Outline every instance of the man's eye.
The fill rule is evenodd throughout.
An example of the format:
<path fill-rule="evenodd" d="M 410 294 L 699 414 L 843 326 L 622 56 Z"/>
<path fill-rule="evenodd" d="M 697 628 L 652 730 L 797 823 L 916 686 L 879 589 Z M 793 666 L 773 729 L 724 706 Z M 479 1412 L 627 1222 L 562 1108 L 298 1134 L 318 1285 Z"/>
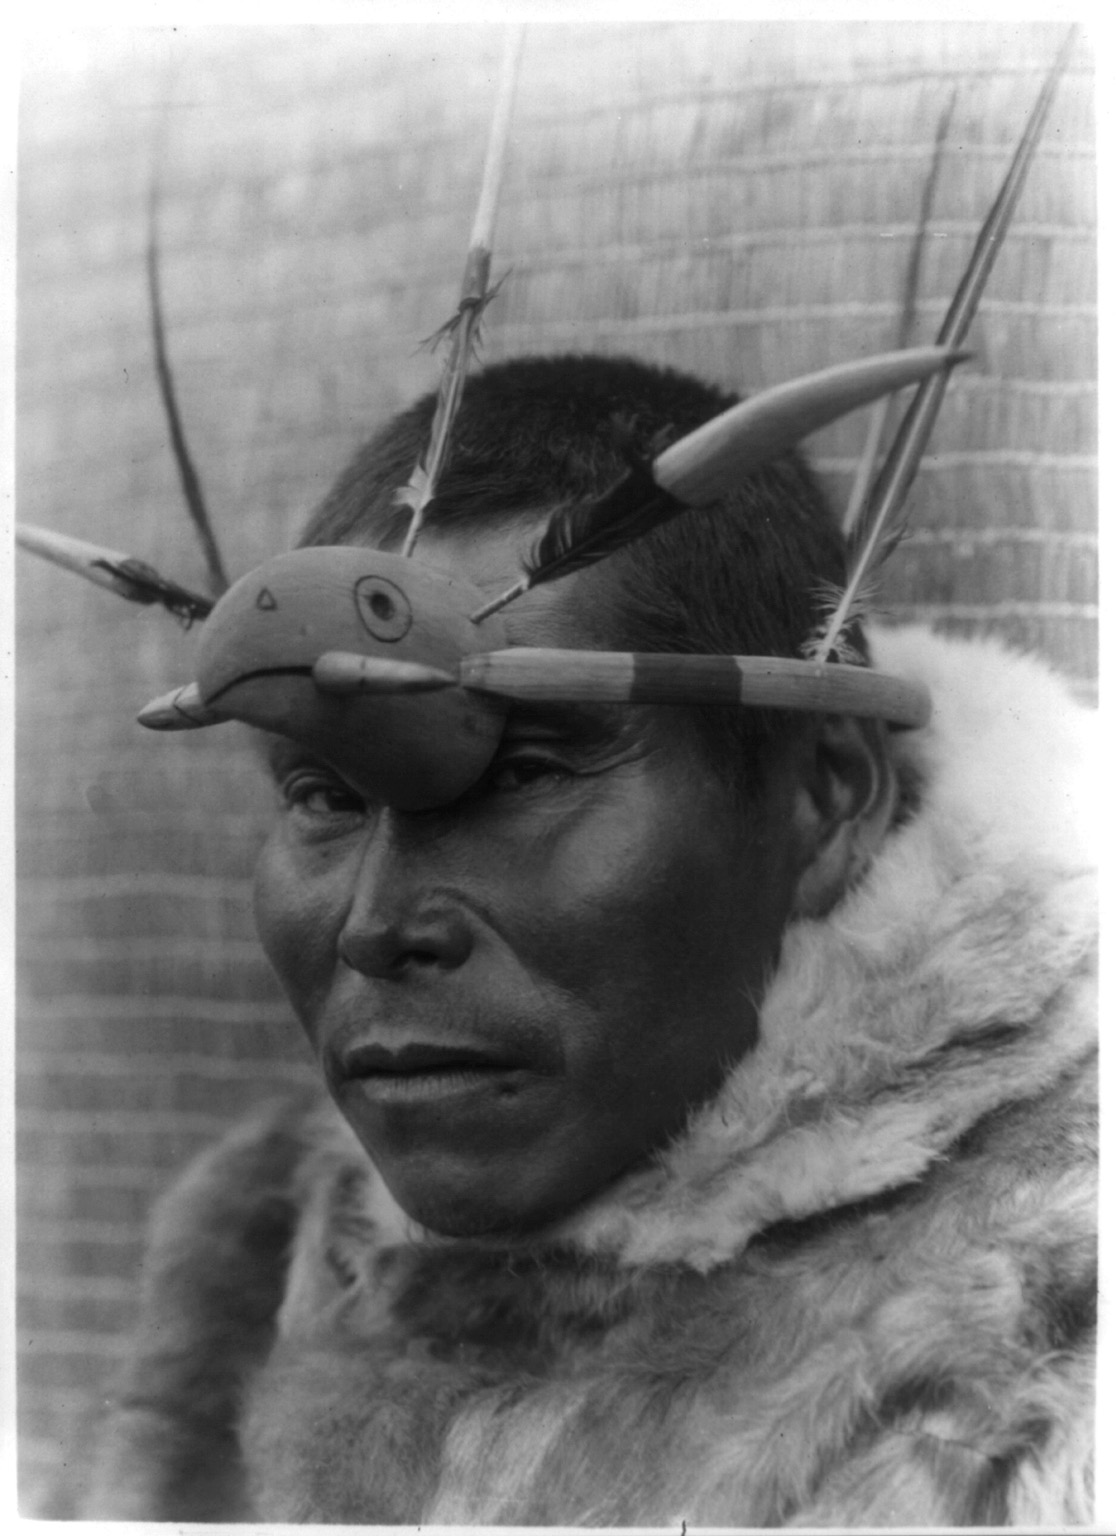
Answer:
<path fill-rule="evenodd" d="M 568 778 L 571 771 L 568 766 L 552 756 L 532 753 L 524 753 L 499 759 L 490 769 L 487 779 L 488 789 L 498 793 L 512 793 L 546 783 Z"/>
<path fill-rule="evenodd" d="M 291 809 L 312 817 L 322 818 L 361 815 L 366 808 L 363 799 L 340 780 L 317 774 L 303 773 L 292 774 L 281 786 L 284 803 Z"/>

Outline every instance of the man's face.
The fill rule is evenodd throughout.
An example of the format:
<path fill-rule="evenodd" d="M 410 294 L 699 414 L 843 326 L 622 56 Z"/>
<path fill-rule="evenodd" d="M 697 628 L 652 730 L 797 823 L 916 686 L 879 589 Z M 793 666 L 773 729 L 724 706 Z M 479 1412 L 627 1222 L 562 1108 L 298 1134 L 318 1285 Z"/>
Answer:
<path fill-rule="evenodd" d="M 444 808 L 411 813 L 365 803 L 327 763 L 284 741 L 272 753 L 282 810 L 257 872 L 257 915 L 263 943 L 292 1000 L 337 1103 L 403 1208 L 423 1225 L 448 1234 L 528 1227 L 561 1213 L 664 1144 L 754 1042 L 758 1002 L 776 958 L 800 862 L 792 821 L 794 774 L 777 774 L 747 813 L 703 760 L 687 717 L 670 707 L 513 706 L 499 752 L 481 783 Z M 507 612 L 512 643 L 579 647 L 600 644 L 609 581 L 596 572 L 539 590 Z M 518 576 L 524 532 L 470 538 L 440 534 L 425 538 L 420 557 L 497 591 Z"/>

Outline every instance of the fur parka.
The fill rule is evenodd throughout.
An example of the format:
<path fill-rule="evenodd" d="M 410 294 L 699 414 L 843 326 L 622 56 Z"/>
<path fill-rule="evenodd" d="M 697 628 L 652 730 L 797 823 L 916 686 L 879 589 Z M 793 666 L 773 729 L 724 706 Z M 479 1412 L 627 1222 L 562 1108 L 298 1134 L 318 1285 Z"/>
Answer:
<path fill-rule="evenodd" d="M 157 1213 L 140 1329 L 109 1420 L 85 1514 L 89 1517 L 343 1522 L 790 1526 L 1039 1525 L 1089 1521 L 1095 1276 L 1094 901 L 1085 792 L 1088 718 L 1044 667 L 990 644 L 948 641 L 914 630 L 876 634 L 873 653 L 885 670 L 928 683 L 936 710 L 927 728 L 895 737 L 901 789 L 897 819 L 872 867 L 827 918 L 793 925 L 762 1008 L 759 1042 L 672 1146 L 549 1230 L 514 1242 L 448 1240 L 417 1230 L 398 1209 L 339 1116 L 321 1104 L 279 1107 L 243 1126 L 188 1172 Z"/>

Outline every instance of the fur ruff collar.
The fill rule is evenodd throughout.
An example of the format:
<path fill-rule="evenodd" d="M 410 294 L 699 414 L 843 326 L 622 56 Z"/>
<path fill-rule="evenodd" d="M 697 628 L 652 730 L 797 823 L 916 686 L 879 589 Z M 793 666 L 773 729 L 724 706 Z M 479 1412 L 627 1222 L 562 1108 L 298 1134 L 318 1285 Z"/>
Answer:
<path fill-rule="evenodd" d="M 547 1243 L 558 1241 L 627 1266 L 680 1262 L 703 1272 L 733 1257 L 764 1227 L 857 1201 L 917 1179 L 972 1125 L 999 1106 L 1038 1094 L 1093 1051 L 1093 1010 L 1082 1006 L 1081 987 L 1088 986 L 1096 923 L 1087 788 L 1091 718 L 1043 663 L 1006 652 L 998 643 L 947 640 L 919 628 L 874 632 L 873 655 L 883 670 L 928 684 L 935 708 L 928 727 L 894 737 L 907 811 L 858 885 L 824 919 L 792 925 L 761 1012 L 758 1046 L 733 1070 L 719 1093 L 652 1164 L 621 1179 L 545 1234 Z M 404 1218 L 360 1152 L 335 1140 L 325 1160 L 364 1171 L 363 1226 L 381 1241 L 433 1240 Z"/>

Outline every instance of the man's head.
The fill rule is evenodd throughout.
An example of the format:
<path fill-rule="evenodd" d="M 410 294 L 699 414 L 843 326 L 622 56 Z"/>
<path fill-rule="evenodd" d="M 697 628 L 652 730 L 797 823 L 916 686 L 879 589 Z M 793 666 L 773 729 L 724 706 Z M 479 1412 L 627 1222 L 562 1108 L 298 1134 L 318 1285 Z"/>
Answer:
<path fill-rule="evenodd" d="M 825 593 L 845 580 L 843 540 L 819 486 L 799 455 L 787 453 L 747 478 L 715 510 L 684 513 L 606 561 L 610 592 L 579 645 L 658 652 L 795 656 L 819 622 Z M 626 471 L 625 448 L 647 453 L 692 431 L 731 406 L 737 397 L 686 375 L 623 358 L 562 356 L 516 359 L 469 378 L 455 424 L 452 450 L 427 517 L 426 542 L 440 532 L 527 528 L 558 506 L 601 495 Z M 353 458 L 305 530 L 302 545 L 364 543 L 398 550 L 410 517 L 395 499 L 427 445 L 436 400 L 431 394 L 395 418 Z M 715 708 L 692 712 L 711 753 L 711 765 L 747 792 L 758 754 L 771 739 L 797 731 L 802 723 L 788 712 Z"/>
<path fill-rule="evenodd" d="M 499 750 L 485 777 L 456 803 L 418 812 L 368 804 L 331 765 L 288 743 L 274 750 L 282 813 L 260 867 L 257 903 L 263 941 L 292 998 L 337 1101 L 405 1209 L 435 1230 L 463 1233 L 529 1228 L 562 1212 L 662 1146 L 755 1043 L 758 1010 L 788 919 L 832 905 L 886 818 L 890 783 L 877 731 L 838 721 L 756 719 L 755 712 L 647 706 L 514 705 Z M 591 570 L 531 593 L 506 612 L 511 644 L 793 654 L 815 620 L 816 587 L 839 576 L 839 544 L 820 496 L 797 461 L 785 460 L 751 480 L 722 509 L 689 515 Z M 613 418 L 620 415 L 643 448 L 665 426 L 681 435 L 725 407 L 726 397 L 682 377 L 609 360 L 563 359 L 513 363 L 478 376 L 467 390 L 449 469 L 415 557 L 495 591 L 513 581 L 544 517 L 559 501 L 601 493 L 624 467 Z M 307 542 L 399 543 L 403 523 L 393 498 L 425 444 L 431 401 L 399 417 L 351 465 L 308 530 Z"/>

